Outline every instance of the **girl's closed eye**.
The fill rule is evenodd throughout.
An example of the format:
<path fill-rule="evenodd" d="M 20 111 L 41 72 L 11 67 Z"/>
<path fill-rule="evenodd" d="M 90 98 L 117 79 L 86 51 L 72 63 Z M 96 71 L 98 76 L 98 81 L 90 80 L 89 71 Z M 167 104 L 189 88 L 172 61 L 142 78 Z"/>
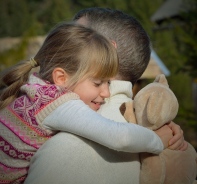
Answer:
<path fill-rule="evenodd" d="M 102 85 L 102 81 L 98 82 L 94 82 L 94 84 L 96 87 L 100 87 L 98 86 Z"/>
<path fill-rule="evenodd" d="M 101 80 L 93 80 L 94 85 L 97 87 L 100 87 L 98 86 L 102 85 L 103 81 Z"/>
<path fill-rule="evenodd" d="M 99 87 L 100 86 L 105 83 L 109 84 L 107 85 L 110 86 L 111 82 L 110 80 L 105 81 L 99 80 L 101 81 L 97 80 L 99 81 L 94 81 L 94 85 Z"/>

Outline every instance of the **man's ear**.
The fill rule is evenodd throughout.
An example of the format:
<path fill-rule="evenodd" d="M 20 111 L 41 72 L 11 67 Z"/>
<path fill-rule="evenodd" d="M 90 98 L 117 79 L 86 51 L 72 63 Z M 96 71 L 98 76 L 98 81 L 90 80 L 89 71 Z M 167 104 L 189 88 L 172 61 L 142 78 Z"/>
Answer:
<path fill-rule="evenodd" d="M 113 40 L 111 40 L 112 45 L 117 49 L 117 45 L 115 41 Z"/>
<path fill-rule="evenodd" d="M 65 86 L 65 85 L 69 78 L 69 75 L 61 68 L 55 68 L 52 73 L 52 75 L 54 83 L 55 84 L 59 86 Z"/>

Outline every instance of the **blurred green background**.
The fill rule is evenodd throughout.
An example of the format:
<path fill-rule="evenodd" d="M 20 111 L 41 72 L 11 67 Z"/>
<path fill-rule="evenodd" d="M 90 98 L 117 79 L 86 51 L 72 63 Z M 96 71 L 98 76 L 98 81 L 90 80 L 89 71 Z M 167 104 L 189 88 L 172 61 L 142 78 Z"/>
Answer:
<path fill-rule="evenodd" d="M 64 20 L 70 20 L 77 11 L 84 8 L 97 6 L 118 9 L 123 11 L 137 18 L 148 33 L 151 39 L 153 48 L 170 71 L 171 75 L 167 78 L 169 82 L 170 87 L 176 95 L 179 101 L 180 106 L 178 115 L 174 121 L 181 126 L 184 131 L 185 140 L 186 139 L 197 149 L 197 86 L 197 4 L 197 0 L 181 0 L 188 5 L 192 4 L 188 11 L 179 11 L 178 16 L 170 17 L 166 17 L 165 21 L 157 23 L 150 20 L 151 18 L 160 7 L 167 1 L 163 0 L 89 0 L 8 0 L 0 0 L 0 39 L 8 37 L 19 37 L 23 39 L 17 47 L 0 52 L 0 71 L 24 58 L 25 51 L 30 37 L 46 35 L 46 34 L 55 24 Z M 146 83 L 151 82 L 147 80 Z"/>

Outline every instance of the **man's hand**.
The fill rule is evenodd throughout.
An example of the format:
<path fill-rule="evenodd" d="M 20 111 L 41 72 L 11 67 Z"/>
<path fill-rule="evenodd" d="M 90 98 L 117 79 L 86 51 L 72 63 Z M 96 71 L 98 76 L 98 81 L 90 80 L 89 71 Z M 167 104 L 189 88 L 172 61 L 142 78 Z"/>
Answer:
<path fill-rule="evenodd" d="M 185 151 L 187 149 L 188 145 L 188 143 L 184 140 L 183 131 L 180 126 L 171 121 L 168 125 L 172 131 L 173 132 L 173 136 L 169 141 L 169 147 L 167 148 L 174 150 L 178 150 Z"/>

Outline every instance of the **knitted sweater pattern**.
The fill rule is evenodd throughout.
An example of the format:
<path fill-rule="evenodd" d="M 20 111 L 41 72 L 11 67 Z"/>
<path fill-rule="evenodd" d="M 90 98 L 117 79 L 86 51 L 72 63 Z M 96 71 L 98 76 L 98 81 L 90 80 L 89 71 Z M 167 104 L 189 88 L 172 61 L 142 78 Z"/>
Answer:
<path fill-rule="evenodd" d="M 58 107 L 64 103 L 70 100 L 79 98 L 76 94 L 68 91 L 57 86 L 44 81 L 38 78 L 36 74 L 32 74 L 29 79 L 28 83 L 22 86 L 20 89 L 22 95 L 16 99 L 10 104 L 5 108 L 0 111 L 0 183 L 15 183 L 13 184 L 21 183 L 25 180 L 28 170 L 31 158 L 44 142 L 48 140 L 51 136 L 55 134 L 58 130 L 52 130 L 48 127 L 47 127 L 42 123 L 45 118 Z"/>

